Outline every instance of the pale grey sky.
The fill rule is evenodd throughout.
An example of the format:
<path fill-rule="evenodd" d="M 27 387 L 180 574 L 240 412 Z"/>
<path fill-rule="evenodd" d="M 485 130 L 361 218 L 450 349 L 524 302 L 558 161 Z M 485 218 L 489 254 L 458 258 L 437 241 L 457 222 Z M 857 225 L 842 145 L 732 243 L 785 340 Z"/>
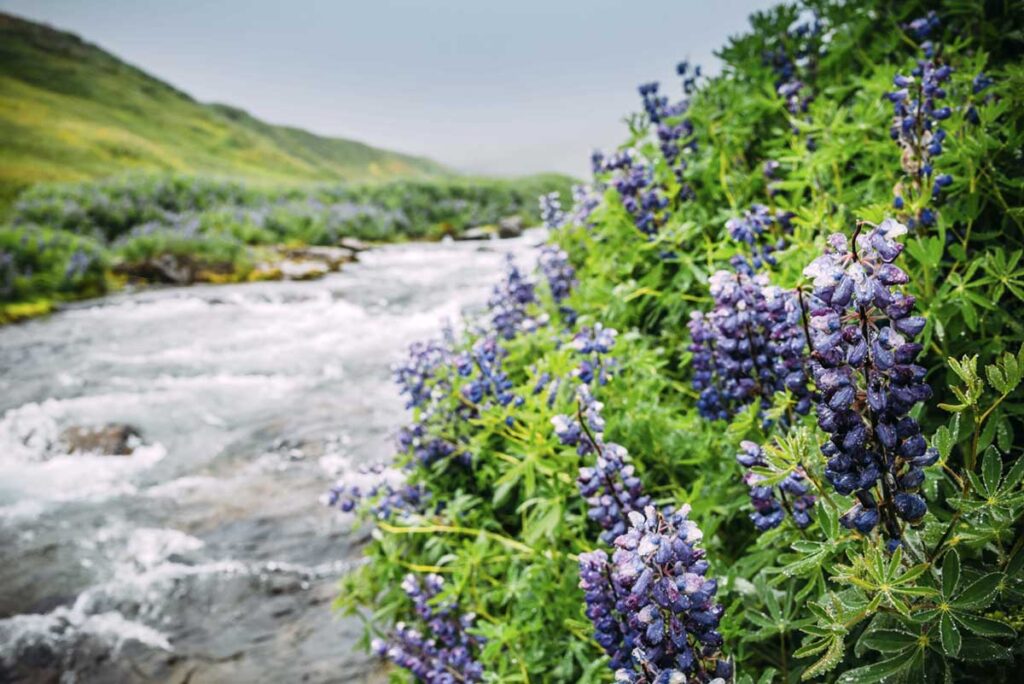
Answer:
<path fill-rule="evenodd" d="M 287 2 L 262 0 L 0 0 L 0 9 L 76 33 L 200 99 L 239 106 L 270 122 L 298 126 L 323 134 L 353 138 L 382 147 L 428 156 L 459 170 L 502 175 L 554 170 L 586 175 L 591 149 L 612 147 L 624 138 L 623 115 L 640 108 L 636 84 L 657 79 L 672 93 L 679 92 L 674 65 L 683 58 L 717 71 L 714 53 L 729 36 L 746 30 L 750 12 L 777 4 L 774 0 L 298 0 Z"/>

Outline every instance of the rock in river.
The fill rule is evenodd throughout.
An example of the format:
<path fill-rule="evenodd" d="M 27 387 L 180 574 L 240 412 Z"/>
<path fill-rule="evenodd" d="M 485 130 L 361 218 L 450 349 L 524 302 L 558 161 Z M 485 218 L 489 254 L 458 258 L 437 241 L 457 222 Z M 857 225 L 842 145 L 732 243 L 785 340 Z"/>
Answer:
<path fill-rule="evenodd" d="M 65 429 L 61 434 L 60 441 L 68 453 L 95 453 L 109 455 L 128 456 L 142 443 L 139 431 L 130 425 L 120 424 L 108 424 L 101 426 L 72 426 Z"/>

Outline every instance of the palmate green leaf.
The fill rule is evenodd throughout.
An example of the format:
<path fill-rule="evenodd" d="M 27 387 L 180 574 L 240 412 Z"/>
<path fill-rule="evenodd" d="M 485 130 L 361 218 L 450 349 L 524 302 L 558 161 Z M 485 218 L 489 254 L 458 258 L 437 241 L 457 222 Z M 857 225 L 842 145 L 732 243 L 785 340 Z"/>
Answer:
<path fill-rule="evenodd" d="M 983 609 L 988 607 L 994 599 L 998 591 L 1003 577 L 1002 573 L 989 573 L 971 583 L 963 592 L 950 602 L 954 607 L 962 609 Z"/>
<path fill-rule="evenodd" d="M 939 627 L 941 642 L 944 652 L 949 655 L 954 657 L 959 653 L 962 641 L 959 631 L 947 612 L 940 617 Z"/>

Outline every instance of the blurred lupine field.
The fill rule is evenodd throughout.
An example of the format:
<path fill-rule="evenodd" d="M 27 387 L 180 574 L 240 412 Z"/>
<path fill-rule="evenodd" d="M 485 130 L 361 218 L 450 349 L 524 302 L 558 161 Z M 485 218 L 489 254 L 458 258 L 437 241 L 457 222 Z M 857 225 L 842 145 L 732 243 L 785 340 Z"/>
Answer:
<path fill-rule="evenodd" d="M 696 65 L 679 64 L 682 89 L 644 83 L 622 147 L 593 157 L 593 179 L 571 194 L 545 194 L 539 204 L 551 236 L 535 268 L 510 262 L 482 314 L 413 347 L 394 373 L 410 410 L 392 465 L 370 491 L 339 482 L 329 499 L 344 511 L 358 510 L 372 530 L 366 564 L 344 581 L 337 605 L 366 617 L 366 645 L 395 664 L 394 681 L 741 682 L 1017 681 L 1024 656 L 1024 490 L 1024 346 L 1024 160 L 1022 149 L 1024 7 L 1017 3 L 951 0 L 907 3 L 810 1 L 753 16 L 751 30 L 723 46 L 724 73 L 705 79 Z"/>
<path fill-rule="evenodd" d="M 502 219 L 517 218 L 525 223 L 538 221 L 536 194 L 570 186 L 568 179 L 552 174 L 512 180 L 460 179 L 400 180 L 374 184 L 328 184 L 277 189 L 195 176 L 140 175 L 73 184 L 37 185 L 21 194 L 11 210 L 10 224 L 0 227 L 0 323 L 49 311 L 55 302 L 93 296 L 120 287 L 127 277 L 145 282 L 231 282 L 281 276 L 275 269 L 256 270 L 259 261 L 275 261 L 269 247 L 334 246 L 350 238 L 371 242 L 458 237 L 471 227 L 495 227 Z M 170 259 L 171 266 L 161 271 L 152 265 Z"/>

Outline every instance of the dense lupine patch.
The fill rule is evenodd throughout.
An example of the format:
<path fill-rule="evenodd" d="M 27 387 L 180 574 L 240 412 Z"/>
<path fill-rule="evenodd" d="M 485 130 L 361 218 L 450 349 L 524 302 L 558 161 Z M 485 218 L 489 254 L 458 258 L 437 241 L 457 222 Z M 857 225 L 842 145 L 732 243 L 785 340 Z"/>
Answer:
<path fill-rule="evenodd" d="M 473 614 L 459 614 L 456 604 L 449 602 L 438 603 L 435 599 L 444 587 L 444 579 L 437 574 L 427 574 L 421 579 L 411 573 L 402 581 L 402 589 L 412 601 L 422 626 L 416 627 L 399 622 L 387 639 L 375 639 L 371 647 L 373 651 L 412 673 L 418 679 L 431 684 L 447 684 L 481 682 L 483 677 L 483 668 L 475 658 L 482 643 L 481 639 L 470 633 L 474 626 L 475 618 Z"/>
<path fill-rule="evenodd" d="M 692 311 L 689 326 L 692 342 L 689 348 L 693 355 L 693 387 L 701 393 L 697 406 L 703 416 L 712 419 L 728 419 L 749 404 L 756 402 L 767 409 L 776 392 L 789 391 L 796 399 L 794 407 L 797 413 L 806 413 L 811 405 L 803 357 L 806 342 L 801 323 L 801 310 L 796 294 L 771 285 L 765 274 L 749 275 L 742 272 L 718 271 L 710 278 L 710 289 L 715 305 L 711 312 Z"/>
<path fill-rule="evenodd" d="M 825 475 L 840 494 L 856 494 L 857 504 L 841 518 L 844 525 L 868 534 L 881 520 L 886 536 L 895 544 L 902 538 L 902 522 L 919 523 L 928 508 L 918 492 L 925 479 L 922 468 L 934 464 L 940 455 L 929 446 L 910 410 L 933 394 L 925 379 L 926 370 L 914 362 L 923 347 L 912 340 L 924 330 L 925 318 L 913 315 L 916 298 L 901 291 L 909 279 L 906 273 L 892 263 L 904 249 L 897 239 L 906 234 L 906 227 L 891 218 L 863 233 L 859 227 L 852 242 L 840 233 L 829 237 L 827 252 L 804 270 L 814 281 L 814 298 L 810 319 L 814 380 L 822 395 L 818 408 L 818 424 L 832 436 L 821 448 L 828 461 Z"/>
<path fill-rule="evenodd" d="M 473 450 L 473 470 L 419 469 L 433 490 L 453 498 L 428 526 L 415 519 L 371 542 L 370 589 L 348 581 L 346 605 L 375 605 L 400 617 L 411 610 L 392 587 L 400 562 L 442 567 L 483 617 L 478 624 L 489 643 L 479 657 L 490 679 L 593 682 L 792 681 L 1000 681 L 1011 676 L 1022 605 L 1015 592 L 1024 564 L 1019 540 L 1024 472 L 1013 439 L 1019 434 L 1024 357 L 1018 323 L 1021 233 L 1017 220 L 1024 193 L 1015 188 L 1011 144 L 1024 102 L 1006 86 L 1008 44 L 997 41 L 990 60 L 972 28 L 941 44 L 934 15 L 917 22 L 879 2 L 865 10 L 823 2 L 810 22 L 789 8 L 755 19 L 756 33 L 723 50 L 727 73 L 687 93 L 688 106 L 677 111 L 653 84 L 642 87 L 643 114 L 629 117 L 630 137 L 617 151 L 593 156 L 595 178 L 550 236 L 575 271 L 570 290 L 580 325 L 517 326 L 502 365 L 514 395 L 528 398 L 463 425 Z M 951 128 L 940 162 L 964 181 L 942 187 L 938 235 L 920 231 L 902 249 L 899 223 L 863 223 L 851 238 L 832 236 L 855 217 L 880 222 L 890 208 L 892 147 L 886 138 L 888 110 L 878 99 L 913 48 L 908 40 L 925 41 L 926 60 L 978 75 L 974 82 L 957 71 L 939 87 L 975 91 L 953 108 L 966 122 Z M 676 167 L 657 126 L 686 118 L 696 144 Z M 526 306 L 527 319 L 557 318 L 557 286 Z M 645 208 L 642 198 L 686 185 L 693 200 Z M 712 537 L 704 549 L 691 537 L 690 516 Z M 486 321 L 460 349 L 495 333 Z M 615 353 L 614 382 L 603 384 L 601 369 Z M 624 333 L 613 350 L 602 332 L 612 327 Z M 695 506 L 681 518 L 670 507 L 684 500 Z M 935 178 L 919 186 L 930 208 Z M 720 584 L 708 575 L 709 563 L 726 570 Z M 737 677 L 722 652 L 737 658 Z M 784 51 L 766 62 L 764 49 Z"/>

